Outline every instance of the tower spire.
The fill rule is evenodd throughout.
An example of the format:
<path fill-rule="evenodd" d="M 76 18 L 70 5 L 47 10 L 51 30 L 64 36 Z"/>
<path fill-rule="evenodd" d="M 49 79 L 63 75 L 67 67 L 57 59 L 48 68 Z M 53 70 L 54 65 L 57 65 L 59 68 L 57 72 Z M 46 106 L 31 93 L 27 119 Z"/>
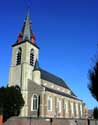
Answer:
<path fill-rule="evenodd" d="M 29 40 L 30 42 L 31 32 L 32 32 L 30 19 L 29 12 L 27 12 L 27 14 L 24 24 L 22 31 L 23 35 L 23 42 L 25 40 Z"/>
<path fill-rule="evenodd" d="M 20 33 L 18 38 L 18 42 L 21 42 L 26 40 L 31 42 L 34 43 L 35 43 L 35 39 L 34 35 L 32 31 L 32 24 L 30 20 L 30 16 L 29 7 L 27 13 L 24 23 L 24 24 L 22 28 L 21 33 Z"/>
<path fill-rule="evenodd" d="M 26 18 L 27 16 L 30 17 L 30 10 L 29 5 L 27 9 L 27 13 Z"/>

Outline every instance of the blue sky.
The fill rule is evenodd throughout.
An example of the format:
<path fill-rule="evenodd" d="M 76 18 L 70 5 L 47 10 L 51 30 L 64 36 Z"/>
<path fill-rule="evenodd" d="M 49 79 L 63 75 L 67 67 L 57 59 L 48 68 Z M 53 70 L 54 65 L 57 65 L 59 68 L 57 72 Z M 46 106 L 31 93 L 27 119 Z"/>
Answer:
<path fill-rule="evenodd" d="M 64 79 L 65 81 L 78 97 L 84 101 L 90 109 L 98 105 L 96 101 L 91 95 L 87 87 L 89 82 L 88 77 L 88 71 L 94 64 L 94 56 L 98 51 L 97 45 L 98 43 L 98 0 L 28 0 L 0 0 L 0 58 L 1 56 L 0 63 L 0 86 L 8 84 L 8 77 L 11 60 L 11 56 L 12 50 L 11 45 L 15 43 L 17 39 L 18 34 L 21 30 L 26 14 L 28 5 L 30 8 L 30 15 L 32 22 L 32 28 L 34 33 L 35 33 L 37 45 L 40 47 L 40 53 L 39 62 L 41 67 L 58 76 Z"/>

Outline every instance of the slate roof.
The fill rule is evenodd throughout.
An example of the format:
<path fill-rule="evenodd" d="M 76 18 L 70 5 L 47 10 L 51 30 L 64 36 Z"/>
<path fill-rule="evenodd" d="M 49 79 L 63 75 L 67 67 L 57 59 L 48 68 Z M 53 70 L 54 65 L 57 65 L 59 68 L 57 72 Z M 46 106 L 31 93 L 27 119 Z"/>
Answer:
<path fill-rule="evenodd" d="M 45 86 L 42 87 L 45 87 L 45 91 L 47 91 L 58 94 L 63 96 L 77 100 L 81 101 L 83 101 L 74 96 L 66 93 L 62 92 L 61 91 L 50 88 L 49 88 Z"/>
<path fill-rule="evenodd" d="M 43 79 L 51 82 L 57 85 L 65 88 L 70 90 L 71 91 L 71 95 L 76 96 L 72 91 L 67 85 L 64 81 L 64 80 L 59 77 L 52 74 L 42 69 L 40 69 L 41 73 L 41 79 Z"/>

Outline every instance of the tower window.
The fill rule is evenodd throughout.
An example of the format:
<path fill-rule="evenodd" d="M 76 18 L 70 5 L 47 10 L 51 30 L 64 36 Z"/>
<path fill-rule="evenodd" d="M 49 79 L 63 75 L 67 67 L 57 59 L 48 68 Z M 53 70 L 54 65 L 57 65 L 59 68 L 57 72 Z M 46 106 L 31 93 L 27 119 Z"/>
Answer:
<path fill-rule="evenodd" d="M 34 51 L 35 50 L 31 49 L 30 56 L 30 65 L 34 66 Z"/>
<path fill-rule="evenodd" d="M 16 65 L 20 65 L 21 63 L 21 58 L 22 50 L 23 49 L 19 48 L 17 54 L 16 61 Z"/>

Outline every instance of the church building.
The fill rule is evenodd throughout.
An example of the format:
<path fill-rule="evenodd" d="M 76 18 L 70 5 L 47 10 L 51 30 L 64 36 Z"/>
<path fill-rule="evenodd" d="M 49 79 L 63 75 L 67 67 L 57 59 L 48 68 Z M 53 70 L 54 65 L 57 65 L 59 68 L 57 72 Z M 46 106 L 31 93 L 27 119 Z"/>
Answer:
<path fill-rule="evenodd" d="M 9 86 L 13 86 L 17 85 L 20 86 L 21 90 L 25 103 L 24 107 L 22 108 L 20 116 L 27 117 L 29 116 L 34 117 L 41 117 L 45 118 L 49 117 L 54 118 L 85 118 L 85 103 L 75 95 L 62 78 L 59 77 L 45 70 L 39 66 L 39 48 L 36 43 L 35 41 L 35 37 L 32 31 L 32 25 L 31 23 L 29 14 L 27 14 L 21 32 L 20 32 L 17 40 L 13 46 L 12 44 L 12 53 L 11 64 L 9 72 L 9 80 L 8 82 Z"/>

